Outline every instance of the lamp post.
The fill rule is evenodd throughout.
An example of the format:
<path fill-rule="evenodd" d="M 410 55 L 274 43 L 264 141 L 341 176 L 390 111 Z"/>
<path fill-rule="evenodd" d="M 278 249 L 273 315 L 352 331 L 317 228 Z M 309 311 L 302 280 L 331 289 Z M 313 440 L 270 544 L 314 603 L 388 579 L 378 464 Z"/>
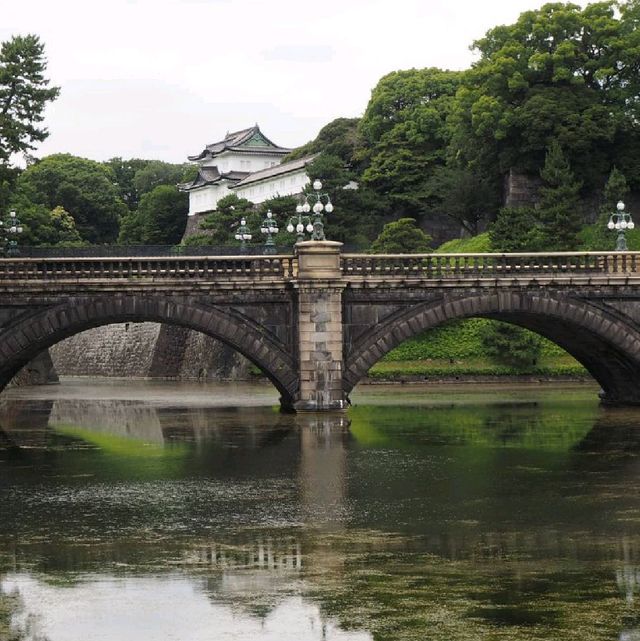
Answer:
<path fill-rule="evenodd" d="M 262 222 L 261 233 L 266 235 L 266 238 L 263 253 L 266 254 L 276 254 L 276 248 L 273 235 L 277 234 L 279 230 L 275 219 L 271 210 L 268 210 L 265 218 Z"/>
<path fill-rule="evenodd" d="M 304 240 L 304 231 L 310 232 L 312 240 L 321 241 L 326 240 L 324 232 L 323 212 L 332 213 L 334 209 L 328 193 L 321 193 L 322 187 L 322 182 L 316 178 L 312 184 L 314 192 L 306 195 L 303 203 L 299 204 L 296 208 L 296 212 L 297 216 L 290 218 L 287 229 L 291 234 L 295 229 L 298 242 Z M 313 210 L 313 222 L 310 215 L 308 214 Z"/>
<path fill-rule="evenodd" d="M 6 257 L 17 256 L 20 254 L 17 241 L 15 237 L 23 232 L 23 228 L 19 219 L 18 219 L 15 211 L 10 211 L 8 216 L 4 221 L 0 221 L 0 228 L 2 231 L 2 251 Z"/>
<path fill-rule="evenodd" d="M 626 230 L 633 230 L 635 226 L 630 214 L 624 211 L 625 207 L 624 202 L 620 201 L 616 205 L 617 211 L 610 216 L 607 226 L 609 230 L 615 230 L 618 232 L 616 244 L 616 251 L 628 251 L 628 248 L 625 235 Z"/>
<path fill-rule="evenodd" d="M 292 216 L 289 221 L 287 227 L 287 231 L 290 233 L 296 232 L 297 242 L 305 241 L 305 230 L 310 233 L 314 230 L 309 216 L 303 215 L 305 211 L 305 205 L 299 203 L 296 207 L 296 216 Z M 310 206 L 305 202 L 307 208 L 306 211 L 310 211 Z"/>
<path fill-rule="evenodd" d="M 247 249 L 246 245 L 246 241 L 253 239 L 249 228 L 246 223 L 246 219 L 242 218 L 238 227 L 235 235 L 235 239 L 240 241 L 240 249 L 241 253 L 246 253 Z"/>

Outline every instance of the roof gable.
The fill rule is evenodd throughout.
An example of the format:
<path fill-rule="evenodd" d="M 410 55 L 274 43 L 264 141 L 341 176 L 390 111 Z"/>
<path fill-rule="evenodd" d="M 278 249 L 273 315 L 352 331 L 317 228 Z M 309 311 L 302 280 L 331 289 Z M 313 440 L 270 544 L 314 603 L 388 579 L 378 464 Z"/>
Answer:
<path fill-rule="evenodd" d="M 247 150 L 251 148 L 256 148 L 262 150 L 272 150 L 283 154 L 288 153 L 290 149 L 280 147 L 267 138 L 260 130 L 257 124 L 253 127 L 233 132 L 228 132 L 223 140 L 214 143 L 208 144 L 200 154 L 187 157 L 192 161 L 202 160 L 205 158 L 213 158 L 219 155 L 225 151 L 234 150 Z"/>

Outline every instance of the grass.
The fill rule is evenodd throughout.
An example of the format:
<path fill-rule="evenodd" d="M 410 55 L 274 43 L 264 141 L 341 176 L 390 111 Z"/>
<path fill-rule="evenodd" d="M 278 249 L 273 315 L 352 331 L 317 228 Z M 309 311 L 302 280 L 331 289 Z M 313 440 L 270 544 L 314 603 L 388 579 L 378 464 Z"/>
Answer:
<path fill-rule="evenodd" d="M 400 380 L 405 378 L 424 377 L 490 376 L 510 376 L 527 375 L 555 377 L 560 376 L 574 376 L 579 377 L 588 376 L 586 369 L 566 353 L 559 355 L 543 355 L 535 366 L 524 369 L 518 369 L 511 367 L 497 364 L 486 358 L 468 358 L 461 360 L 440 359 L 381 361 L 374 365 L 368 373 L 369 378 L 383 380 Z"/>

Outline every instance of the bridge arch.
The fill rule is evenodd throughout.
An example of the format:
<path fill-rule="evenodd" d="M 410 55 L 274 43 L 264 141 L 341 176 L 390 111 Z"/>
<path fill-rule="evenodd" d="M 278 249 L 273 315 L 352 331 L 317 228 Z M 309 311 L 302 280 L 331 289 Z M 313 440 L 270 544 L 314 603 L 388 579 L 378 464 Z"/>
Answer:
<path fill-rule="evenodd" d="M 149 321 L 181 326 L 204 333 L 232 347 L 261 369 L 280 392 L 282 405 L 288 407 L 296 400 L 298 392 L 297 365 L 277 338 L 261 325 L 236 311 L 196 302 L 188 299 L 164 295 L 154 296 L 132 295 L 108 296 L 75 297 L 16 318 L 0 335 L 0 392 L 15 374 L 41 351 L 70 336 L 95 327 L 116 323 Z"/>
<path fill-rule="evenodd" d="M 348 394 L 373 365 L 387 353 L 407 339 L 450 321 L 474 317 L 481 317 L 508 322 L 531 330 L 547 338 L 564 349 L 583 365 L 603 389 L 603 402 L 640 404 L 640 333 L 630 322 L 614 312 L 580 299 L 544 293 L 527 293 L 507 291 L 489 295 L 474 294 L 420 304 L 390 317 L 359 337 L 350 352 L 345 355 L 343 390 Z"/>

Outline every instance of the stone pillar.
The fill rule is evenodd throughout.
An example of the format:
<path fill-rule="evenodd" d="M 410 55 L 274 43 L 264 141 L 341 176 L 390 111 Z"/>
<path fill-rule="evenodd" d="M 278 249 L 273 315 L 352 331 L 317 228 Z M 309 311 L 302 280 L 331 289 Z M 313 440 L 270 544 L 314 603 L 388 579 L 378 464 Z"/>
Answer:
<path fill-rule="evenodd" d="M 306 241 L 297 244 L 298 270 L 296 286 L 298 290 L 298 333 L 300 384 L 299 397 L 294 404 L 295 411 L 343 411 L 348 405 L 342 386 L 343 340 L 342 311 L 342 293 L 344 286 L 341 280 L 340 249 L 341 243 L 329 241 Z"/>

